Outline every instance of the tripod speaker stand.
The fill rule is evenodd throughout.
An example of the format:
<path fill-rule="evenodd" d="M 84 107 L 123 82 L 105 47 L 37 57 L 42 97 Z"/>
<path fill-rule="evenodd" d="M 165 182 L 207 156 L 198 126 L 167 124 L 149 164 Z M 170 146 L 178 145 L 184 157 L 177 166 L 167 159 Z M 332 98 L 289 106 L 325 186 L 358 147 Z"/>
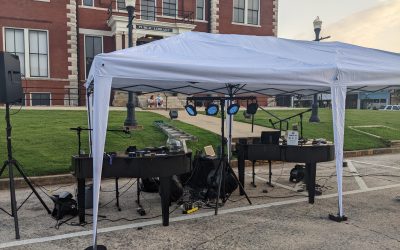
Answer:
<path fill-rule="evenodd" d="M 7 159 L 4 163 L 0 171 L 0 177 L 8 166 L 9 183 L 11 200 L 12 217 L 14 218 L 15 230 L 15 238 L 20 239 L 18 218 L 17 211 L 18 211 L 15 192 L 14 168 L 18 171 L 28 185 L 39 200 L 45 209 L 46 209 L 49 215 L 51 212 L 34 187 L 23 171 L 19 163 L 13 157 L 12 152 L 12 148 L 11 133 L 12 129 L 10 121 L 10 107 L 8 102 L 6 105 L 6 117 L 5 115 L 6 123 L 6 131 L 7 149 L 8 155 Z"/>
<path fill-rule="evenodd" d="M 225 180 L 226 174 L 231 174 L 237 184 L 240 188 L 240 190 L 244 190 L 243 186 L 239 181 L 235 173 L 229 163 L 229 161 L 225 151 L 226 142 L 225 135 L 225 128 L 224 124 L 225 118 L 225 101 L 230 100 L 241 100 L 254 99 L 254 97 L 234 97 L 230 90 L 230 95 L 226 97 L 188 97 L 186 101 L 211 101 L 220 100 L 221 112 L 221 149 L 219 163 L 214 175 L 213 179 L 218 181 L 217 194 L 215 208 L 215 215 L 218 215 L 219 201 L 221 194 L 223 195 L 222 200 L 223 205 L 228 199 L 230 195 L 226 195 L 225 190 Z M 245 196 L 250 205 L 252 204 L 251 201 L 246 192 L 245 191 Z"/>
<path fill-rule="evenodd" d="M 218 190 L 215 209 L 215 215 L 217 215 L 219 206 L 218 203 L 220 197 L 221 191 L 221 189 L 222 185 L 224 190 L 225 184 L 225 173 L 228 173 L 232 175 L 237 183 L 242 190 L 243 188 L 242 184 L 239 181 L 237 177 L 229 163 L 227 156 L 225 152 L 226 141 L 225 138 L 225 128 L 224 124 L 225 116 L 224 118 L 225 106 L 225 100 L 221 98 L 220 102 L 221 110 L 221 153 L 220 157 L 221 157 L 219 165 L 217 171 L 220 178 L 217 179 L 219 179 Z M 222 200 L 223 204 L 228 200 L 229 196 L 225 198 L 225 192 L 223 189 L 224 197 Z M 251 201 L 246 192 L 245 191 L 245 196 L 250 205 L 252 204 Z"/>

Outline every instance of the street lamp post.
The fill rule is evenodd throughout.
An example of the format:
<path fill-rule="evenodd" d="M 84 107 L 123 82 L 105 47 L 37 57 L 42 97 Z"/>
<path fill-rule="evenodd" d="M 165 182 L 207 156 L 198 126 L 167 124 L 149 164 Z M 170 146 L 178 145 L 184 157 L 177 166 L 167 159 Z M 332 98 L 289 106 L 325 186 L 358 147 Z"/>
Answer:
<path fill-rule="evenodd" d="M 127 116 L 125 121 L 124 124 L 125 127 L 135 127 L 137 126 L 137 122 L 135 117 L 135 113 L 134 94 L 132 91 L 128 91 L 128 102 L 126 106 L 127 106 Z M 128 14 L 128 47 L 133 47 L 132 33 L 133 27 L 133 23 L 135 8 L 135 0 L 125 0 L 126 10 L 127 8 Z"/>
<path fill-rule="evenodd" d="M 312 111 L 311 118 L 310 116 L 309 122 L 313 122 L 317 123 L 321 121 L 320 120 L 318 116 L 318 94 L 314 94 L 313 98 Z M 330 36 L 324 37 L 320 37 L 321 28 L 322 26 L 322 22 L 318 16 L 314 21 L 313 23 L 315 35 L 315 40 L 313 41 L 321 41 L 321 40 L 330 38 Z"/>

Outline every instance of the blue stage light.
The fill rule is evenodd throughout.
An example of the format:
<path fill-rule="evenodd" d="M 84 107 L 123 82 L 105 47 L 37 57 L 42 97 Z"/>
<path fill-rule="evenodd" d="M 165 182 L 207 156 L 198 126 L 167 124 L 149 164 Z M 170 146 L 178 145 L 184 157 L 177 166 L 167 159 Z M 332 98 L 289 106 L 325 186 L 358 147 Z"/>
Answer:
<path fill-rule="evenodd" d="M 215 104 L 211 104 L 207 106 L 206 110 L 205 110 L 207 115 L 212 116 L 218 115 L 217 114 L 219 110 L 219 106 Z"/>
<path fill-rule="evenodd" d="M 227 114 L 230 115 L 235 115 L 239 110 L 240 106 L 238 104 L 234 103 L 235 104 L 231 104 L 227 109 Z"/>
<path fill-rule="evenodd" d="M 197 111 L 195 106 L 191 105 L 189 105 L 189 104 L 185 106 L 185 109 L 187 113 L 191 116 L 195 116 L 197 115 Z"/>

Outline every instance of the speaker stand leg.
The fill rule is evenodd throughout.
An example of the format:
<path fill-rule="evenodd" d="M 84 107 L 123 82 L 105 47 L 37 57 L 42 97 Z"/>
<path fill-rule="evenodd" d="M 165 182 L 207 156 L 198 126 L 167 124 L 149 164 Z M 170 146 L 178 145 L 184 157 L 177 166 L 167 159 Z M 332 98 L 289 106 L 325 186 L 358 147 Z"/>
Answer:
<path fill-rule="evenodd" d="M 0 171 L 0 175 L 1 177 L 5 169 L 8 165 L 8 161 L 5 161 Z"/>
<path fill-rule="evenodd" d="M 48 213 L 49 214 L 51 214 L 51 211 L 41 197 L 32 184 L 25 174 L 22 170 L 18 163 L 15 161 L 13 162 L 16 168 L 24 179 L 25 181 L 34 193 L 35 195 L 39 200 Z"/>
<path fill-rule="evenodd" d="M 20 239 L 19 224 L 17 210 L 17 205 L 15 191 L 15 185 L 13 171 L 13 163 L 11 162 L 6 162 L 5 165 L 6 167 L 8 164 L 9 170 L 9 179 L 10 193 L 11 201 L 12 215 L 14 219 L 15 231 L 15 237 L 16 239 Z"/>
<path fill-rule="evenodd" d="M 243 186 L 236 175 L 232 168 L 229 164 L 230 163 L 227 163 L 227 167 L 229 172 L 231 173 L 234 178 L 236 182 L 239 186 L 240 188 L 244 189 Z M 244 194 L 249 204 L 252 205 L 252 203 L 249 197 L 245 191 L 244 190 Z"/>

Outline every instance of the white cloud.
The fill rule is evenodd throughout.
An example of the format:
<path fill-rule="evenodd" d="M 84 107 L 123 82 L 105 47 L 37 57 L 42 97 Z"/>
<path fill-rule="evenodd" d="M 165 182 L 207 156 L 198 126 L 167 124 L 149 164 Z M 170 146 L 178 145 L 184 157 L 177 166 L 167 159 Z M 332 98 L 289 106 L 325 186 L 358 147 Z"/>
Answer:
<path fill-rule="evenodd" d="M 328 34 L 332 36 L 332 40 L 356 44 L 362 46 L 386 50 L 400 53 L 400 0 L 380 0 L 381 4 L 376 7 L 369 9 L 365 11 L 359 12 L 340 21 L 323 28 L 324 34 Z"/>

